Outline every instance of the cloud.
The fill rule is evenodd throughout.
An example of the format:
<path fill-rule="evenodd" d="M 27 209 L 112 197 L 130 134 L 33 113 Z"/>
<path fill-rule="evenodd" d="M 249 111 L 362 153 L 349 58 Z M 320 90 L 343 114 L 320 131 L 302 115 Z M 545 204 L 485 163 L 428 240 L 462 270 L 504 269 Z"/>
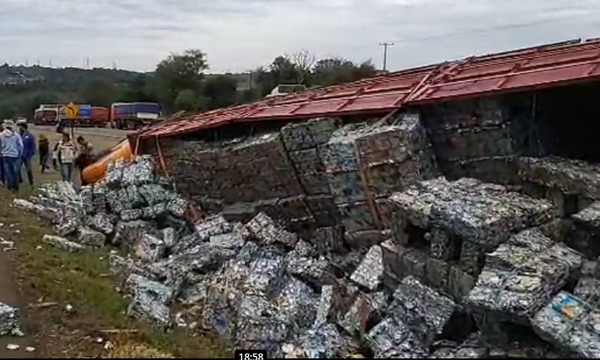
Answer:
<path fill-rule="evenodd" d="M 341 56 L 357 61 L 372 59 L 378 66 L 382 59 L 382 49 L 378 44 L 383 41 L 395 42 L 389 50 L 388 68 L 397 69 L 484 53 L 499 51 L 580 37 L 600 36 L 600 21 L 594 15 L 600 13 L 600 2 L 593 0 L 568 1 L 564 0 L 370 0 L 134 0 L 101 0 L 94 2 L 75 0 L 0 0 L 0 62 L 23 63 L 28 59 L 31 64 L 39 58 L 45 64 L 51 59 L 54 66 L 80 66 L 88 56 L 92 66 L 110 66 L 114 60 L 119 67 L 137 70 L 153 70 L 156 64 L 171 52 L 179 52 L 189 48 L 199 48 L 207 53 L 212 72 L 244 71 L 269 63 L 278 55 L 306 49 L 320 57 Z"/>

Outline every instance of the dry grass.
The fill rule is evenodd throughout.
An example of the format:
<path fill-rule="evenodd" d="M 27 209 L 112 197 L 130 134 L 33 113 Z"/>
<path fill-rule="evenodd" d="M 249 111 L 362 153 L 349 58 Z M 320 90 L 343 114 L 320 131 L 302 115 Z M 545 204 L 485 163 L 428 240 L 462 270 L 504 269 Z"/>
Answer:
<path fill-rule="evenodd" d="M 114 344 L 114 348 L 108 352 L 104 358 L 173 358 L 173 355 L 165 353 L 149 347 L 143 344 L 137 344 L 133 342 L 125 342 L 124 344 L 118 343 Z"/>
<path fill-rule="evenodd" d="M 52 233 L 47 224 L 31 215 L 11 206 L 12 195 L 0 185 L 0 196 L 4 200 L 0 207 L 0 217 L 5 225 L 0 228 L 0 236 L 15 242 L 16 250 L 10 255 L 14 259 L 16 275 L 22 301 L 31 303 L 46 302 L 56 302 L 60 305 L 47 308 L 32 308 L 25 312 L 24 330 L 29 334 L 35 334 L 41 357 L 132 357 L 231 357 L 233 352 L 214 338 L 192 335 L 178 331 L 167 333 L 157 330 L 146 324 L 131 319 L 123 314 L 127 303 L 115 289 L 114 279 L 108 275 L 109 271 L 107 261 L 108 249 L 73 254 L 42 244 L 40 240 L 44 234 Z M 107 329 L 137 329 L 137 333 L 106 336 L 100 332 Z M 109 351 L 93 341 L 99 335 L 116 346 Z M 54 181 L 57 174 L 45 174 L 41 177 L 38 168 L 34 176 L 43 181 Z M 98 141 L 94 145 L 112 146 L 118 139 Z M 23 188 L 18 196 L 24 197 L 31 191 Z M 64 308 L 66 304 L 72 305 L 74 310 L 67 313 Z"/>

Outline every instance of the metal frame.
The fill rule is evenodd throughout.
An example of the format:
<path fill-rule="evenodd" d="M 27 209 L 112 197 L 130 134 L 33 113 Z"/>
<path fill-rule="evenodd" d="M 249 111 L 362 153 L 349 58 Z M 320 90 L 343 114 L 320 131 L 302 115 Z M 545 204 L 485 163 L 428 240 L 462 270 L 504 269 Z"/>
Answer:
<path fill-rule="evenodd" d="M 336 86 L 315 88 L 306 93 L 294 94 L 266 99 L 251 104 L 239 105 L 192 115 L 170 122 L 157 124 L 137 133 L 143 138 L 156 136 L 163 137 L 174 136 L 222 126 L 226 124 L 273 120 L 302 120 L 321 116 L 384 115 L 402 106 L 463 99 L 510 92 L 541 89 L 569 84 L 600 81 L 600 40 L 583 42 L 577 39 L 564 42 L 475 57 L 391 73 Z"/>

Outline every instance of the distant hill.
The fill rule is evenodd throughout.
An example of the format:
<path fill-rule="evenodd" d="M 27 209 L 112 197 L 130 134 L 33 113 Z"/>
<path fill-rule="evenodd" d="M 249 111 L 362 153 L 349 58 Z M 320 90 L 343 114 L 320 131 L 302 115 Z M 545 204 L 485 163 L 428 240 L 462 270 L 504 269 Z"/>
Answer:
<path fill-rule="evenodd" d="M 89 70 L 77 68 L 52 68 L 37 66 L 10 66 L 5 64 L 0 66 L 0 119 L 16 116 L 31 117 L 35 108 L 41 103 L 67 102 L 71 101 L 85 103 L 95 98 L 108 102 L 115 100 L 140 78 L 150 75 L 131 71 L 98 68 Z M 91 95 L 90 88 L 97 87 L 97 92 Z M 95 105 L 108 105 L 106 104 L 91 104 Z"/>
<path fill-rule="evenodd" d="M 88 70 L 77 68 L 51 68 L 39 66 L 32 66 L 28 67 L 22 66 L 10 66 L 5 64 L 0 67 L 0 84 L 5 85 L 4 81 L 17 78 L 40 81 L 59 88 L 69 90 L 76 90 L 80 89 L 82 85 L 94 79 L 99 78 L 109 80 L 116 83 L 129 83 L 135 80 L 142 73 L 124 70 L 118 70 L 99 68 Z"/>
<path fill-rule="evenodd" d="M 39 66 L 10 66 L 5 64 L 0 66 L 0 120 L 7 118 L 21 116 L 31 118 L 35 109 L 42 103 L 59 103 L 72 102 L 89 104 L 97 106 L 109 106 L 112 102 L 121 101 L 125 102 L 134 101 L 157 101 L 152 89 L 153 73 L 142 73 L 133 71 L 98 68 L 88 70 L 79 68 L 51 68 Z M 252 88 L 250 74 L 225 74 L 236 80 L 238 92 Z M 215 78 L 223 74 L 206 74 L 206 79 Z"/>

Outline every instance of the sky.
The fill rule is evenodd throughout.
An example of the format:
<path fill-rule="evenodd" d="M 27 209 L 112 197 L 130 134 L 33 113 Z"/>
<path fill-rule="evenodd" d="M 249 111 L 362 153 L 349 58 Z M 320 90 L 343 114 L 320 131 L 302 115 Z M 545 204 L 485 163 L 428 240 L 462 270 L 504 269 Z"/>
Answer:
<path fill-rule="evenodd" d="M 382 68 L 383 54 L 382 42 L 394 42 L 388 51 L 388 71 L 465 57 L 571 39 L 600 37 L 600 0 L 95 0 L 0 0 L 0 63 L 41 65 L 86 67 L 86 57 L 90 67 L 112 67 L 140 71 L 152 71 L 161 60 L 170 54 L 193 48 L 206 52 L 211 72 L 244 72 L 269 63 L 278 55 L 306 50 L 320 58 L 339 56 L 355 61 L 371 60 L 378 68 Z"/>

